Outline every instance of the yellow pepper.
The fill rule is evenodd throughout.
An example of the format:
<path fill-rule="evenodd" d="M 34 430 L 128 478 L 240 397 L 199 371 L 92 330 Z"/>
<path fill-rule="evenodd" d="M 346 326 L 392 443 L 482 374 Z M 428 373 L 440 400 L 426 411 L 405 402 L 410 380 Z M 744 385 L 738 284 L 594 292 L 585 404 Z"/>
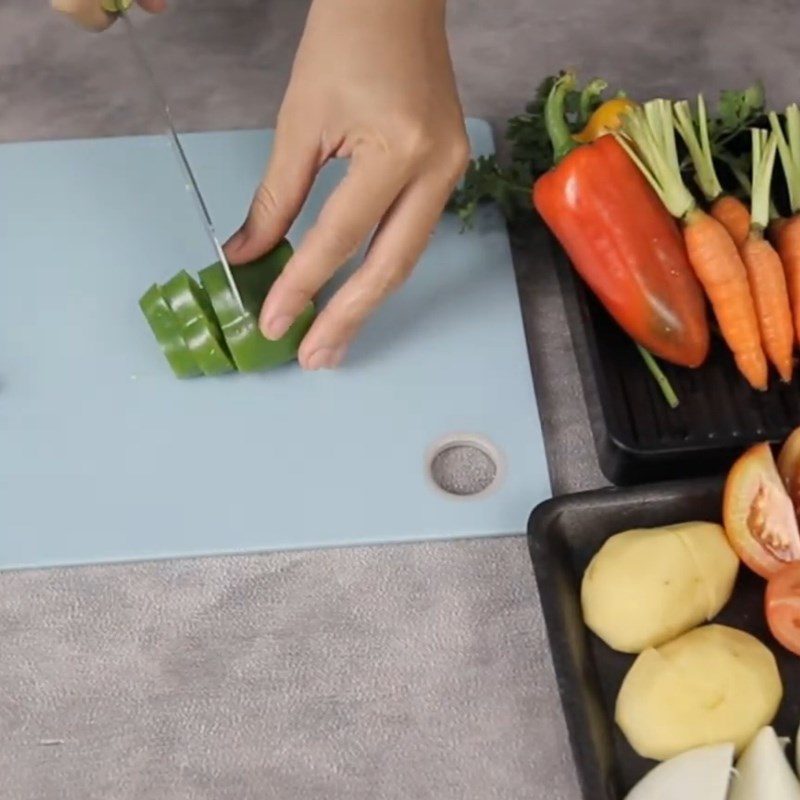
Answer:
<path fill-rule="evenodd" d="M 574 134 L 572 138 L 576 141 L 584 144 L 592 142 L 603 135 L 621 128 L 623 113 L 639 105 L 627 97 L 617 97 L 605 101 L 593 112 L 586 125 L 579 133 Z"/>

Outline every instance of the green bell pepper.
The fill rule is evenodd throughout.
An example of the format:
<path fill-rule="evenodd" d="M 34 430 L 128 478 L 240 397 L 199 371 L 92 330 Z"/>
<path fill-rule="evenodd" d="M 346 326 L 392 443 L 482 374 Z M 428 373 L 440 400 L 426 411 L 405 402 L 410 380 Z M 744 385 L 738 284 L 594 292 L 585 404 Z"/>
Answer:
<path fill-rule="evenodd" d="M 238 305 L 221 264 L 213 264 L 200 272 L 200 285 L 185 271 L 181 271 L 163 286 L 153 285 L 140 300 L 140 306 L 165 356 L 178 378 L 221 374 L 237 369 L 243 372 L 254 372 L 278 366 L 296 358 L 300 343 L 313 322 L 316 313 L 314 304 L 310 302 L 284 336 L 278 341 L 267 340 L 258 329 L 258 317 L 266 295 L 292 255 L 292 246 L 285 240 L 260 259 L 233 269 L 233 276 L 245 310 Z"/>
<path fill-rule="evenodd" d="M 179 322 L 163 295 L 160 287 L 154 283 L 142 297 L 139 302 L 140 307 L 155 337 L 175 375 L 180 378 L 196 377 L 201 375 L 202 371 L 188 347 L 181 333 Z"/>
<path fill-rule="evenodd" d="M 291 244 L 284 240 L 267 254 L 258 260 L 233 268 L 233 276 L 244 306 L 244 311 L 239 307 L 229 286 L 222 265 L 217 263 L 202 270 L 199 275 L 201 283 L 207 293 L 218 319 L 229 350 L 237 368 L 243 372 L 253 372 L 271 368 L 292 360 L 296 357 L 300 343 L 313 322 L 316 311 L 313 303 L 309 303 L 283 337 L 276 341 L 267 340 L 258 329 L 258 319 L 261 307 L 268 292 L 292 254 Z"/>
<path fill-rule="evenodd" d="M 234 370 L 234 365 L 228 353 L 218 322 L 203 290 L 193 278 L 185 271 L 181 271 L 162 287 L 162 293 L 181 326 L 181 332 L 185 341 L 196 361 L 207 376 L 220 375 Z"/>

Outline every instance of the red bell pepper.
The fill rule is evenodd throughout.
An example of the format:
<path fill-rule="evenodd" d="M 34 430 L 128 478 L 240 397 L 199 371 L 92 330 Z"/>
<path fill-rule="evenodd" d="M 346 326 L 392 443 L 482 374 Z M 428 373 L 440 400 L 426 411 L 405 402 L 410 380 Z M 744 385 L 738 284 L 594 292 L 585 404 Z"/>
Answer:
<path fill-rule="evenodd" d="M 535 182 L 532 197 L 534 206 L 569 256 L 575 268 L 619 325 L 642 347 L 671 363 L 695 368 L 705 360 L 709 347 L 709 332 L 704 295 L 690 265 L 679 227 L 638 168 L 612 135 L 603 135 L 590 144 L 578 144 L 570 134 L 565 115 L 565 94 L 574 86 L 574 76 L 566 74 L 553 85 L 544 114 L 554 152 L 556 165 Z"/>

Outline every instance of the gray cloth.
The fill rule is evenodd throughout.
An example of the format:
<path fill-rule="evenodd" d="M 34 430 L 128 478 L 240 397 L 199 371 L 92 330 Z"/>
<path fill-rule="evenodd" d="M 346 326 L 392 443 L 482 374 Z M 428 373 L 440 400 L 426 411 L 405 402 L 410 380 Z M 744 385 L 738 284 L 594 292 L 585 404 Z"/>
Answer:
<path fill-rule="evenodd" d="M 0 575 L 0 799 L 5 800 L 278 800 L 489 799 L 575 800 L 579 798 L 524 539 L 510 538 L 17 573 Z M 780 102 L 795 88 L 800 53 L 795 0 L 713 2 L 709 0 L 625 3 L 620 0 L 510 0 L 503 3 L 451 0 L 451 40 L 466 112 L 501 122 L 520 109 L 542 76 L 570 63 L 647 93 L 713 90 L 763 76 Z M 159 129 L 116 30 L 94 38 L 71 28 L 47 12 L 45 0 L 3 0 L 0 6 L 0 140 L 122 134 Z M 272 125 L 306 8 L 295 0 L 173 0 L 171 16 L 144 24 L 154 56 L 168 83 L 178 124 L 183 130 Z M 600 485 L 555 276 L 531 257 L 543 243 L 536 232 L 517 244 L 516 253 L 553 480 L 558 492 Z"/>
<path fill-rule="evenodd" d="M 28 573 L 5 578 L 0 597 L 1 652 L 0 659 L 0 797 L 16 800 L 202 799 L 527 797 L 546 780 L 549 798 L 569 798 L 572 781 L 542 628 L 523 540 L 511 539 L 374 548 Z"/>

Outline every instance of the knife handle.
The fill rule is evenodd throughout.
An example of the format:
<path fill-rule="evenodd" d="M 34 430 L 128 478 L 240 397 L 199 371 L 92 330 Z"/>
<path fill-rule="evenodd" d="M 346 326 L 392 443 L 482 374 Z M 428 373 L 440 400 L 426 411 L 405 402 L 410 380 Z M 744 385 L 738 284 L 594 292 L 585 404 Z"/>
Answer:
<path fill-rule="evenodd" d="M 113 23 L 115 14 L 120 10 L 126 11 L 132 4 L 132 0 L 51 0 L 51 5 L 53 9 L 64 14 L 83 27 L 98 31 L 105 30 Z"/>

